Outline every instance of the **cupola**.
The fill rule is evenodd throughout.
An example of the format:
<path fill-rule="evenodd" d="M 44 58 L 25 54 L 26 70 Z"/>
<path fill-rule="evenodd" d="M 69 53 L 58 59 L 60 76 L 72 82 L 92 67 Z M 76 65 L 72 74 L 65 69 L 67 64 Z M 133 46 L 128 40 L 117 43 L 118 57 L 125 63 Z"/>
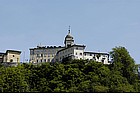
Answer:
<path fill-rule="evenodd" d="M 64 43 L 65 45 L 65 47 L 69 47 L 73 45 L 74 44 L 74 40 L 70 33 L 70 28 L 69 26 L 68 35 L 66 35 Z"/>

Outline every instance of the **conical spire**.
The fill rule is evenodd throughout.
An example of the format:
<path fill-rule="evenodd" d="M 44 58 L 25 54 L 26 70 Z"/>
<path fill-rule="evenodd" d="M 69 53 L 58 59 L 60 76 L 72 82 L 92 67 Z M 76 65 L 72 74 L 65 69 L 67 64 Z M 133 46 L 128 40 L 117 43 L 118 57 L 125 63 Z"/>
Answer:
<path fill-rule="evenodd" d="M 70 34 L 70 25 L 69 27 L 68 34 Z"/>

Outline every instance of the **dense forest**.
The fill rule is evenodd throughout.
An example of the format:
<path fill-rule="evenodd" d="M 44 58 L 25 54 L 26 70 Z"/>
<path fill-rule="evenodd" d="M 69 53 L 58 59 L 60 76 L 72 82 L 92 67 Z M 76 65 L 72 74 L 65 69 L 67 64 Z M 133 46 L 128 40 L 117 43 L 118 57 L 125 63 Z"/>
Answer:
<path fill-rule="evenodd" d="M 91 60 L 74 60 L 64 59 L 62 63 L 44 63 L 36 65 L 26 63 L 20 64 L 16 67 L 5 67 L 0 64 L 0 92 L 38 92 L 67 92 L 73 93 L 88 92 L 93 92 L 97 93 L 104 92 L 102 93 L 109 92 L 140 92 L 140 83 L 138 75 L 137 67 L 133 59 L 130 55 L 126 48 L 122 47 L 114 47 L 110 53 L 111 60 L 111 64 L 107 65 Z"/>

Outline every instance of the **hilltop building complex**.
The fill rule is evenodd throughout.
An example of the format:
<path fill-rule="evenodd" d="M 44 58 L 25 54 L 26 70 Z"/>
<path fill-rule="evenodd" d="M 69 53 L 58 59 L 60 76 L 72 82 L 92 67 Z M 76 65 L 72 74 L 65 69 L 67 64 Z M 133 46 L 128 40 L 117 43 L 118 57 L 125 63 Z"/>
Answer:
<path fill-rule="evenodd" d="M 74 44 L 74 39 L 71 35 L 70 32 L 70 28 L 68 32 L 68 33 L 65 38 L 64 42 L 64 46 L 45 46 L 40 46 L 42 45 L 35 47 L 37 48 L 30 48 L 30 63 L 37 64 L 37 63 L 52 62 L 62 62 L 63 59 L 68 57 L 72 59 L 81 59 L 86 60 L 86 59 L 104 63 L 105 64 L 109 64 L 109 55 L 108 53 L 92 52 L 86 52 L 84 51 L 86 47 L 87 46 L 83 45 Z"/>

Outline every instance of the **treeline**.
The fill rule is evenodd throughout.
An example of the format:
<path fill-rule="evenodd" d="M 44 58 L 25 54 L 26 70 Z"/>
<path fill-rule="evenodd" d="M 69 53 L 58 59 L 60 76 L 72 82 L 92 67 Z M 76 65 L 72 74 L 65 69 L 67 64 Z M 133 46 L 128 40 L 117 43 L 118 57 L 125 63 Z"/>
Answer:
<path fill-rule="evenodd" d="M 53 64 L 49 63 L 45 63 L 38 65 L 27 64 L 27 63 L 19 65 L 16 67 L 8 67 L 0 66 L 0 92 L 38 92 L 72 92 L 76 93 L 83 92 L 104 92 L 140 92 L 140 84 L 137 71 L 137 68 L 134 61 L 129 54 L 127 50 L 123 47 L 117 47 L 112 49 L 110 53 L 112 63 L 110 65 L 106 65 L 94 61 L 82 60 L 70 60 L 66 59 L 61 63 L 55 63 Z"/>

